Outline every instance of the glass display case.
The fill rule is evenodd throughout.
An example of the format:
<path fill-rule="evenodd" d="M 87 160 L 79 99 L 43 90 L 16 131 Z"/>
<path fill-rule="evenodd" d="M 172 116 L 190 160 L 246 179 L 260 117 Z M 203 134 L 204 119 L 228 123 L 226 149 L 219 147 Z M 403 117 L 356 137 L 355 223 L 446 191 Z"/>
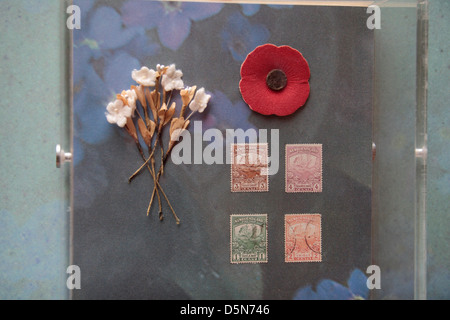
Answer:
<path fill-rule="evenodd" d="M 72 0 L 68 3 L 67 64 L 67 104 L 62 109 L 61 145 L 57 147 L 57 163 L 64 171 L 62 184 L 70 203 L 70 264 L 78 266 L 82 276 L 82 290 L 71 290 L 72 299 L 405 299 L 426 299 L 426 279 L 425 194 L 428 1 L 216 1 Z M 266 75 L 249 91 L 270 114 L 262 114 L 246 97 L 244 64 L 269 45 L 275 49 L 251 63 L 252 84 L 256 83 L 260 65 L 272 65 L 271 69 L 284 71 L 287 80 L 282 89 L 270 87 Z M 309 74 L 299 79 L 286 48 L 305 59 Z M 277 109 L 296 104 L 307 92 L 307 99 L 287 115 L 276 115 Z M 184 129 L 173 145 L 174 130 Z M 247 165 L 255 154 L 257 165 Z M 242 149 L 244 157 L 235 154 Z"/>

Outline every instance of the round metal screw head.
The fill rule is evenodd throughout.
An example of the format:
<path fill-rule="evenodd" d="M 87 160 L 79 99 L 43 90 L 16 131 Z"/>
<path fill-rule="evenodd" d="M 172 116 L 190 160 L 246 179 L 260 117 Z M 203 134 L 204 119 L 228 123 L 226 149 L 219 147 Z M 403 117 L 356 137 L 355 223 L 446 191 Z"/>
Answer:
<path fill-rule="evenodd" d="M 61 168 L 62 164 L 66 163 L 67 162 L 71 162 L 72 160 L 72 153 L 67 153 L 63 150 L 59 144 L 56 147 L 56 166 L 57 168 Z"/>

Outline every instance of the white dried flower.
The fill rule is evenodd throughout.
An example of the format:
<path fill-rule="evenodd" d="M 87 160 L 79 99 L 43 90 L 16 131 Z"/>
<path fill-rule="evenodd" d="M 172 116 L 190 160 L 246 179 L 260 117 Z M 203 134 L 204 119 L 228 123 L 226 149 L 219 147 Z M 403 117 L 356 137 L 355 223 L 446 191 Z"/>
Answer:
<path fill-rule="evenodd" d="M 109 103 L 107 107 L 107 113 L 105 113 L 108 122 L 112 124 L 117 124 L 118 126 L 122 128 L 126 125 L 128 117 L 129 119 L 132 115 L 132 108 L 128 106 L 124 105 L 123 101 L 119 99 L 113 102 Z"/>
<path fill-rule="evenodd" d="M 206 108 L 209 101 L 211 97 L 211 95 L 206 94 L 205 90 L 206 89 L 202 88 L 197 91 L 197 92 L 194 98 L 189 107 L 193 112 L 197 112 L 202 113 Z"/>
<path fill-rule="evenodd" d="M 164 65 L 158 64 L 157 63 L 157 67 L 156 67 L 158 72 L 161 73 L 164 71 L 165 67 Z"/>
<path fill-rule="evenodd" d="M 188 105 L 192 100 L 195 94 L 197 87 L 195 86 L 193 87 L 187 87 L 184 89 L 180 91 L 181 99 L 182 97 L 183 106 L 185 106 L 187 107 Z"/>
<path fill-rule="evenodd" d="M 155 86 L 156 82 L 157 72 L 153 70 L 146 67 L 143 67 L 139 70 L 133 70 L 132 75 L 133 80 L 137 82 L 138 84 L 149 87 Z"/>
<path fill-rule="evenodd" d="M 169 67 L 168 67 L 165 73 L 162 78 L 161 83 L 165 91 L 168 92 L 174 90 L 179 90 L 184 89 L 184 84 L 182 78 L 183 74 L 181 70 L 176 70 L 176 68 L 175 64 L 173 64 Z"/>
<path fill-rule="evenodd" d="M 124 97 L 128 104 L 128 105 L 132 110 L 132 116 L 134 116 L 134 113 L 136 109 L 136 106 L 137 94 L 135 90 L 126 90 L 121 93 L 122 97 Z"/>

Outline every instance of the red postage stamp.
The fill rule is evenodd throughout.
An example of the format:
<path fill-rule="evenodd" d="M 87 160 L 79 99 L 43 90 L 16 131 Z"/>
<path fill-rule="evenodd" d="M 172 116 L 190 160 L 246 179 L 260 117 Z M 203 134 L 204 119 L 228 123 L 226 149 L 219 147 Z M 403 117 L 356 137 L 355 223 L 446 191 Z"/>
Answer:
<path fill-rule="evenodd" d="M 292 144 L 290 145 L 286 145 L 286 175 L 285 188 L 287 193 L 314 192 L 322 192 L 322 144 Z"/>
<path fill-rule="evenodd" d="M 322 242 L 321 219 L 321 214 L 289 214 L 285 216 L 285 262 L 322 262 Z"/>
<path fill-rule="evenodd" d="M 268 144 L 231 144 L 231 192 L 267 192 L 269 187 L 268 175 Z"/>

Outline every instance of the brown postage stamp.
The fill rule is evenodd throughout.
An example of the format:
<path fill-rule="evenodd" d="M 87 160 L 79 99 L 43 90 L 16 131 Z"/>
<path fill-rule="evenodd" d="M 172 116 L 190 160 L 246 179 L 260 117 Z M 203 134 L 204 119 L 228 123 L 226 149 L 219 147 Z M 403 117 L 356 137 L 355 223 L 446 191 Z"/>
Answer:
<path fill-rule="evenodd" d="M 321 214 L 289 214 L 285 216 L 285 262 L 322 262 L 322 247 Z"/>
<path fill-rule="evenodd" d="M 235 264 L 242 263 L 268 263 L 267 223 L 267 214 L 250 214 L 248 215 L 231 215 L 230 222 L 230 241 L 231 263 Z"/>
<path fill-rule="evenodd" d="M 264 143 L 265 144 L 231 144 L 231 192 L 266 192 L 269 190 L 268 169 L 268 144 Z"/>
<path fill-rule="evenodd" d="M 288 193 L 313 192 L 322 192 L 322 144 L 288 144 L 286 147 L 286 164 L 285 191 Z"/>

